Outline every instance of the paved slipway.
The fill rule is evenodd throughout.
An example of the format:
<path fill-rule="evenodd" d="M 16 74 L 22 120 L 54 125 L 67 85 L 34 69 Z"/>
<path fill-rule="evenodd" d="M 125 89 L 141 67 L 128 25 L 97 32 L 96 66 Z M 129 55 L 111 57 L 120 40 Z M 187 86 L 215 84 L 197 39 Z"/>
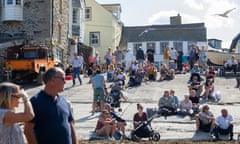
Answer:
<path fill-rule="evenodd" d="M 168 90 L 173 89 L 181 101 L 183 98 L 184 94 L 188 93 L 187 82 L 190 74 L 182 74 L 178 75 L 177 74 L 175 79 L 171 81 L 155 82 L 151 82 L 143 83 L 142 86 L 125 90 L 124 93 L 128 97 L 128 101 L 120 103 L 123 110 L 120 115 L 127 120 L 127 130 L 126 134 L 129 134 L 132 128 L 132 121 L 133 115 L 136 111 L 136 104 L 141 103 L 145 108 L 156 108 L 158 100 L 162 95 L 164 90 Z M 83 85 L 75 85 L 75 87 L 71 87 L 72 83 L 71 81 L 67 81 L 65 87 L 65 91 L 61 93 L 67 100 L 71 102 L 76 123 L 76 128 L 79 139 L 89 139 L 90 136 L 96 125 L 99 114 L 91 115 L 91 104 L 93 97 L 93 92 L 91 84 L 87 84 L 89 78 L 83 78 Z M 166 139 L 164 140 L 174 139 L 209 140 L 209 134 L 205 133 L 195 133 L 195 121 L 188 118 L 183 118 L 175 116 L 171 116 L 166 119 L 162 117 L 154 119 L 152 123 L 152 127 L 161 134 L 161 139 Z M 240 93 L 239 89 L 234 88 L 236 84 L 236 80 L 233 78 L 229 78 L 217 77 L 215 80 L 215 90 L 220 91 L 221 95 L 221 100 L 217 103 L 204 103 L 209 105 L 211 110 L 215 116 L 219 115 L 222 108 L 227 108 L 233 116 L 235 121 L 234 133 L 234 139 L 237 139 L 237 136 L 240 131 Z M 44 86 L 35 86 L 37 87 L 28 88 L 27 92 L 30 96 L 39 91 Z M 22 109 L 22 106 L 19 108 Z"/>

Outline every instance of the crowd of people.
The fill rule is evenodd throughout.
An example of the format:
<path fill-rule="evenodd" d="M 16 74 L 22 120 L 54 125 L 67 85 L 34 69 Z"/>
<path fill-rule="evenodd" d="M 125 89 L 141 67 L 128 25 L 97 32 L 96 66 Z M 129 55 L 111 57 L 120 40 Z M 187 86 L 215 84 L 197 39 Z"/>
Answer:
<path fill-rule="evenodd" d="M 84 62 L 83 55 L 79 56 L 75 53 L 69 66 L 65 72 L 60 68 L 50 68 L 44 73 L 43 78 L 45 85 L 44 89 L 29 99 L 25 91 L 20 88 L 20 86 L 8 82 L 0 83 L 0 143 L 9 143 L 13 144 L 18 143 L 23 144 L 24 140 L 23 135 L 17 122 L 24 122 L 24 133 L 28 142 L 32 144 L 40 143 L 49 144 L 57 143 L 60 144 L 74 144 L 78 143 L 74 124 L 74 120 L 69 103 L 58 93 L 64 90 L 66 75 L 71 75 L 73 86 L 77 85 L 74 78 L 78 78 L 80 86 L 83 83 L 80 75 Z M 105 56 L 105 65 L 100 65 L 100 58 L 98 54 L 94 56 L 90 55 L 88 59 L 89 63 L 87 73 L 89 77 L 89 83 L 92 83 L 93 94 L 92 114 L 100 110 L 101 113 L 97 122 L 95 131 L 98 136 L 105 136 L 110 140 L 114 139 L 114 136 L 118 131 L 122 137 L 126 137 L 125 130 L 127 123 L 125 119 L 117 115 L 112 107 L 104 101 L 105 97 L 108 93 L 106 82 L 113 82 L 121 87 L 130 86 L 140 86 L 142 82 L 161 80 L 169 80 L 174 79 L 176 71 L 184 71 L 184 65 L 181 58 L 183 54 L 180 47 L 177 52 L 174 48 L 164 48 L 164 62 L 159 70 L 160 76 L 159 80 L 157 77 L 158 69 L 154 63 L 154 48 L 150 45 L 145 54 L 140 47 L 136 52 L 136 59 L 133 59 L 133 54 L 127 50 L 125 54 L 118 46 L 113 53 L 110 47 Z M 216 119 L 208 105 L 201 106 L 201 100 L 211 100 L 215 102 L 220 99 L 215 95 L 214 83 L 216 74 L 213 67 L 207 67 L 205 61 L 204 49 L 200 50 L 193 45 L 190 49 L 189 56 L 190 77 L 186 88 L 190 92 L 184 95 L 184 99 L 180 100 L 175 94 L 175 90 L 165 90 L 162 97 L 159 97 L 157 113 L 165 116 L 174 115 L 189 116 L 196 120 L 196 131 L 202 130 L 211 133 L 215 138 L 215 140 L 219 140 L 219 134 L 229 134 L 231 141 L 233 138 L 233 116 L 229 114 L 227 109 L 222 109 L 221 114 Z M 136 128 L 143 122 L 149 119 L 149 115 L 144 110 L 142 104 L 137 104 L 137 112 L 133 116 L 133 127 Z M 145 136 L 149 131 L 146 126 L 136 131 L 136 135 L 140 138 Z M 24 105 L 24 111 L 19 113 L 13 110 L 17 107 L 21 98 Z M 105 71 L 108 76 L 106 81 L 103 72 Z M 234 63 L 232 67 L 234 70 Z"/>

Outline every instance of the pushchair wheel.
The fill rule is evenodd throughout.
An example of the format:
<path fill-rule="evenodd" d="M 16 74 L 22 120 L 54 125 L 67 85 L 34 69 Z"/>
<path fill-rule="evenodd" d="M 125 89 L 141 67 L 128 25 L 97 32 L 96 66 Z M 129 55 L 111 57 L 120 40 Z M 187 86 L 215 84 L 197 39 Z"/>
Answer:
<path fill-rule="evenodd" d="M 140 139 L 135 135 L 135 132 L 133 130 L 131 133 L 131 140 L 136 142 Z"/>
<path fill-rule="evenodd" d="M 153 133 L 153 135 L 151 137 L 152 140 L 156 142 L 160 140 L 160 134 L 157 132 Z"/>

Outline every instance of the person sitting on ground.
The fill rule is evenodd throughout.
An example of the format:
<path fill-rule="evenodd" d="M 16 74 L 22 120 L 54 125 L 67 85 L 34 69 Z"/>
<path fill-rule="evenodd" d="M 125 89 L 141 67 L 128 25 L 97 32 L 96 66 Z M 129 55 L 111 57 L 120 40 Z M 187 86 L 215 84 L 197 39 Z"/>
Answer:
<path fill-rule="evenodd" d="M 209 65 L 208 70 L 206 70 L 205 74 L 205 78 L 208 79 L 212 78 L 214 81 L 214 79 L 216 75 L 216 74 L 213 67 L 211 65 L 210 67 Z"/>
<path fill-rule="evenodd" d="M 97 122 L 96 129 L 95 128 L 96 133 L 98 136 L 102 136 L 106 137 L 111 140 L 112 140 L 114 135 L 116 131 L 116 120 L 111 118 L 111 116 L 110 116 L 108 111 L 105 109 L 104 109 L 101 114 Z"/>
<path fill-rule="evenodd" d="M 196 96 L 196 91 L 195 90 L 191 90 L 190 92 L 190 96 L 189 99 L 190 99 L 192 103 L 192 107 L 194 114 L 198 113 L 199 111 L 199 105 L 200 107 L 199 101 L 199 97 Z"/>
<path fill-rule="evenodd" d="M 143 81 L 144 75 L 142 72 L 142 70 L 143 69 L 139 68 L 136 73 L 137 74 L 133 75 L 130 76 L 128 86 L 130 87 L 134 86 L 138 86 L 141 85 L 142 81 Z"/>
<path fill-rule="evenodd" d="M 190 84 L 193 80 L 193 77 L 197 77 L 199 82 L 203 79 L 201 78 L 200 73 L 200 69 L 198 64 L 197 63 L 195 64 L 194 65 L 190 72 L 191 73 L 189 81 Z"/>
<path fill-rule="evenodd" d="M 130 75 L 134 75 L 137 70 L 139 67 L 138 62 L 136 61 L 134 61 L 131 66 L 130 71 Z"/>
<path fill-rule="evenodd" d="M 202 89 L 203 85 L 202 87 L 201 82 L 199 82 L 197 77 L 195 75 L 192 80 L 192 81 L 188 87 L 189 89 L 189 93 L 191 90 L 195 90 L 196 92 L 196 96 L 199 97 L 200 97 L 200 96 L 202 92 Z"/>
<path fill-rule="evenodd" d="M 224 64 L 224 69 L 229 71 L 233 70 L 235 75 L 237 71 L 237 69 L 238 61 L 236 59 L 234 55 L 232 55 L 231 59 L 228 59 Z"/>
<path fill-rule="evenodd" d="M 232 115 L 228 114 L 228 113 L 227 109 L 222 109 L 221 111 L 221 115 L 217 117 L 216 121 L 215 122 L 215 126 L 213 130 L 213 133 L 215 137 L 215 140 L 219 140 L 219 134 L 223 135 L 227 135 L 230 134 L 230 140 L 233 140 L 233 119 Z"/>
<path fill-rule="evenodd" d="M 112 110 L 111 105 L 107 104 L 105 104 L 105 108 L 108 112 L 110 114 L 111 118 L 116 120 L 117 124 L 116 123 L 117 130 L 122 132 L 121 136 L 122 135 L 124 137 L 126 137 L 125 133 L 125 129 L 126 125 L 127 125 L 126 120 L 125 120 L 119 116 Z"/>
<path fill-rule="evenodd" d="M 152 80 L 155 81 L 157 76 L 157 70 L 156 65 L 155 67 L 153 63 L 150 63 L 147 69 L 146 75 L 148 79 L 148 80 Z"/>
<path fill-rule="evenodd" d="M 114 68 L 114 64 L 110 64 L 108 67 L 107 74 L 107 82 L 112 82 L 114 79 L 115 69 Z"/>
<path fill-rule="evenodd" d="M 174 70 L 174 72 L 177 68 L 177 65 L 175 61 L 174 60 L 170 60 L 169 62 L 169 66 L 168 66 L 170 70 Z"/>
<path fill-rule="evenodd" d="M 135 135 L 139 138 L 149 137 L 150 132 L 148 127 L 147 126 L 139 128 L 138 128 L 140 124 L 144 123 L 143 122 L 148 120 L 147 114 L 143 111 L 143 106 L 141 104 L 137 104 L 137 108 L 138 112 L 134 114 L 133 121 L 134 130 L 136 130 L 135 133 Z"/>
<path fill-rule="evenodd" d="M 170 80 L 174 79 L 174 71 L 167 69 L 169 68 L 165 65 L 167 64 L 162 64 L 162 66 L 160 70 L 160 80 L 159 78 L 160 81 L 165 80 Z"/>
<path fill-rule="evenodd" d="M 123 86 L 125 85 L 125 78 L 126 80 L 125 76 L 121 70 L 122 69 L 118 69 L 117 68 L 116 73 L 114 80 L 116 82 L 120 85 Z"/>
<path fill-rule="evenodd" d="M 208 78 L 207 80 L 206 78 L 206 81 L 204 85 L 204 88 L 205 90 L 202 96 L 201 95 L 202 99 L 206 99 L 215 100 L 214 93 L 214 83 L 212 78 Z"/>
<path fill-rule="evenodd" d="M 124 67 L 123 67 L 121 62 L 118 62 L 116 66 L 116 69 L 120 69 L 123 73 L 124 71 Z"/>
<path fill-rule="evenodd" d="M 183 116 L 188 116 L 186 115 L 190 116 L 193 116 L 192 103 L 193 102 L 189 99 L 189 95 L 184 95 L 184 100 L 181 101 L 179 106 L 180 112 L 179 110 L 179 114 Z"/>
<path fill-rule="evenodd" d="M 208 105 L 204 105 L 202 108 L 202 111 L 198 114 L 196 116 L 196 121 L 197 133 L 200 129 L 200 131 L 207 132 L 212 132 L 213 127 L 214 125 L 215 119 L 213 113 L 208 110 L 210 109 Z"/>
<path fill-rule="evenodd" d="M 175 103 L 173 97 L 170 96 L 169 91 L 165 90 L 164 93 L 164 95 L 159 99 L 158 106 L 158 111 L 160 114 L 165 116 L 175 114 L 177 110 L 175 106 Z"/>
<path fill-rule="evenodd" d="M 65 71 L 66 75 L 67 76 L 72 75 L 72 71 L 73 69 L 71 63 Z"/>
<path fill-rule="evenodd" d="M 177 96 L 175 95 L 175 91 L 171 89 L 170 91 L 170 95 L 174 100 L 174 107 L 177 109 L 179 106 L 179 100 Z"/>

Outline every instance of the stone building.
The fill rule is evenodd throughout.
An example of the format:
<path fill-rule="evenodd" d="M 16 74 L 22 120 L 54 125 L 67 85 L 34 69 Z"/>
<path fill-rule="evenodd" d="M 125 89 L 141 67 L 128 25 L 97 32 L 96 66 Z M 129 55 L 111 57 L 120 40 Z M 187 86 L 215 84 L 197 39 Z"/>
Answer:
<path fill-rule="evenodd" d="M 1 11 L 0 28 L 0 41 L 1 59 L 6 58 L 4 50 L 8 48 L 15 47 L 20 47 L 24 45 L 44 45 L 48 47 L 52 53 L 53 58 L 64 65 L 67 63 L 68 56 L 69 38 L 71 38 L 71 34 L 69 37 L 69 17 L 72 13 L 69 11 L 72 5 L 72 0 L 1 0 L 0 13 Z"/>

